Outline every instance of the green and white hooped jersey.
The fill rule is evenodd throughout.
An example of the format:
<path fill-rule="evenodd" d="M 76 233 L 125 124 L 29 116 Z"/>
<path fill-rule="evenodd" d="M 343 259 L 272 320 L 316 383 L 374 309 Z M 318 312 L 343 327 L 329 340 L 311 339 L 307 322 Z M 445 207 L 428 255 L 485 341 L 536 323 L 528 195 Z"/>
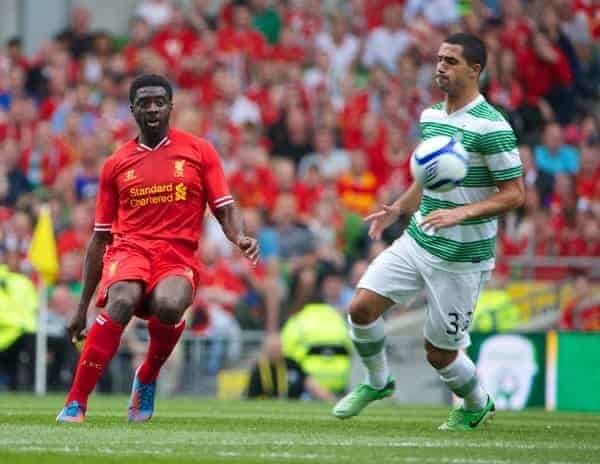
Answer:
<path fill-rule="evenodd" d="M 407 232 L 427 254 L 431 265 L 454 271 L 493 270 L 497 229 L 497 220 L 495 216 L 470 219 L 458 225 L 431 232 L 422 230 L 419 225 L 424 216 L 435 210 L 452 208 L 486 199 L 497 191 L 496 182 L 517 178 L 523 174 L 514 131 L 503 116 L 480 95 L 472 102 L 461 109 L 449 115 L 445 112 L 444 103 L 436 104 L 422 112 L 420 123 L 421 136 L 423 140 L 439 135 L 458 136 L 470 156 L 467 176 L 459 186 L 448 192 L 435 192 L 425 188 L 419 210 L 412 216 Z"/>

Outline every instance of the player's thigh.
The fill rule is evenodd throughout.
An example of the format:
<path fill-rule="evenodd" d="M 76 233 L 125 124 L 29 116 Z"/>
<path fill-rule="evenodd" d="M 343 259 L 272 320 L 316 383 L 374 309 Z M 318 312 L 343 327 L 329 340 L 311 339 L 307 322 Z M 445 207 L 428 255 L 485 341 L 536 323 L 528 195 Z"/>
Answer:
<path fill-rule="evenodd" d="M 150 277 L 150 262 L 148 256 L 137 247 L 126 244 L 118 244 L 109 247 L 103 258 L 103 269 L 96 299 L 96 306 L 100 308 L 106 307 L 109 314 L 117 309 L 123 318 L 131 310 L 131 305 L 134 305 L 134 311 L 143 304 L 144 292 Z"/>
<path fill-rule="evenodd" d="M 423 288 L 423 282 L 404 237 L 401 237 L 372 261 L 357 285 L 357 292 L 350 309 L 354 313 L 376 311 L 378 316 L 395 303 L 403 304 L 417 292 Z"/>
<path fill-rule="evenodd" d="M 182 312 L 192 303 L 199 276 L 199 271 L 192 251 L 162 241 L 158 241 L 155 246 L 159 249 L 152 255 L 152 274 L 148 288 L 150 299 L 150 308 L 155 315 L 157 311 Z"/>
<path fill-rule="evenodd" d="M 469 346 L 470 338 L 468 333 L 472 320 L 473 312 L 482 289 L 489 278 L 489 271 L 464 273 L 449 272 L 437 269 L 431 269 L 424 277 L 427 300 L 427 315 L 424 333 L 426 339 L 435 347 L 447 350 L 457 350 Z"/>

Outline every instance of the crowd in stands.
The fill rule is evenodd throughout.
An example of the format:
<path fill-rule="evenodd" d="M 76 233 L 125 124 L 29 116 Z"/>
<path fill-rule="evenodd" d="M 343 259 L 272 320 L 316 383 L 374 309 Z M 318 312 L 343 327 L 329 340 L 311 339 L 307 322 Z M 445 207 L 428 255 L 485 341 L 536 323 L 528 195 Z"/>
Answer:
<path fill-rule="evenodd" d="M 254 269 L 228 243 L 209 216 L 198 255 L 207 270 L 190 317 L 197 332 L 209 332 L 217 319 L 226 328 L 234 313 L 244 327 L 274 328 L 319 289 L 326 301 L 343 312 L 351 296 L 353 286 L 369 261 L 403 230 L 401 222 L 387 232 L 382 241 L 369 241 L 361 217 L 379 205 L 393 201 L 411 182 L 408 159 L 419 140 L 419 112 L 443 98 L 433 82 L 437 48 L 447 34 L 461 30 L 480 34 L 489 49 L 488 64 L 482 78 L 482 90 L 490 102 L 506 115 L 518 135 L 528 197 L 522 209 L 503 218 L 498 243 L 499 273 L 509 273 L 506 256 L 600 256 L 600 8 L 590 0 L 224 0 L 216 11 L 207 0 L 193 0 L 184 5 L 166 0 L 142 0 L 132 13 L 127 32 L 120 36 L 91 28 L 90 11 L 74 5 L 68 26 L 41 44 L 36 53 L 25 55 L 20 37 L 8 40 L 0 54 L 0 256 L 12 271 L 32 274 L 26 255 L 38 207 L 44 201 L 52 207 L 60 260 L 60 277 L 50 294 L 50 307 L 56 316 L 67 321 L 79 298 L 83 252 L 91 234 L 100 165 L 117 147 L 137 134 L 129 109 L 128 90 L 132 78 L 141 73 L 166 74 L 175 87 L 172 125 L 208 139 L 217 148 L 249 231 L 260 239 L 261 263 Z"/>

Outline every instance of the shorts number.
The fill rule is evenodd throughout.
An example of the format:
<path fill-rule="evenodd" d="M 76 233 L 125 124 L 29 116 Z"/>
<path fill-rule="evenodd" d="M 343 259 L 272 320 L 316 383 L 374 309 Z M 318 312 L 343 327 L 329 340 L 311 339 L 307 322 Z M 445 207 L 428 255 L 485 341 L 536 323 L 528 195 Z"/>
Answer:
<path fill-rule="evenodd" d="M 451 313 L 447 314 L 455 320 L 449 322 L 449 323 L 452 328 L 452 330 L 446 330 L 447 334 L 451 335 L 455 335 L 458 333 L 459 327 L 458 323 L 459 319 L 459 314 L 455 312 L 449 312 Z"/>
<path fill-rule="evenodd" d="M 471 323 L 471 319 L 473 312 L 471 311 L 467 313 L 461 328 L 459 328 L 459 323 L 460 317 L 457 312 L 451 312 L 447 315 L 454 319 L 448 323 L 452 329 L 446 330 L 447 334 L 452 335 L 457 335 L 459 329 L 462 331 L 467 331 Z"/>

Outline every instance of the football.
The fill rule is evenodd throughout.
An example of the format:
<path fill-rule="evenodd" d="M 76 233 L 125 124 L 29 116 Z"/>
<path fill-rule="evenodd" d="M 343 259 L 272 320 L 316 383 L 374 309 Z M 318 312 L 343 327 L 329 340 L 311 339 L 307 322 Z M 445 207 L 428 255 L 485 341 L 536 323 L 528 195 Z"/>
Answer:
<path fill-rule="evenodd" d="M 428 190 L 444 192 L 452 190 L 461 183 L 468 173 L 469 155 L 459 140 L 448 136 L 435 136 L 421 142 L 414 151 L 411 158 L 410 169 L 414 180 Z"/>

